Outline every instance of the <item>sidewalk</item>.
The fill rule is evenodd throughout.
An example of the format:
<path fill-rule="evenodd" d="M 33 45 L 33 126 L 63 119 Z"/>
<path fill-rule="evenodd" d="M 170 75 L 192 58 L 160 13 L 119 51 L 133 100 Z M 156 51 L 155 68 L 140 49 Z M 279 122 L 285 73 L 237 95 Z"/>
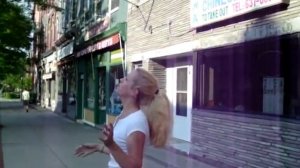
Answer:
<path fill-rule="evenodd" d="M 42 108 L 37 107 L 31 108 L 29 113 L 25 113 L 22 108 L 10 108 L 0 109 L 0 123 L 5 126 L 1 129 L 2 139 L 1 141 L 5 168 L 49 168 L 79 168 L 86 167 L 93 168 L 106 167 L 109 157 L 106 155 L 100 154 L 96 154 L 83 158 L 78 158 L 73 155 L 74 149 L 79 145 L 86 142 L 97 142 L 98 130 L 90 126 L 79 124 L 67 118 L 61 116 Z M 164 167 L 181 168 L 183 167 L 188 168 L 212 168 L 212 166 L 207 165 L 178 153 L 168 149 L 156 149 L 152 147 L 148 147 L 145 152 L 144 163 L 144 168 L 166 168 Z M 171 144 L 178 144 L 180 142 L 172 142 Z"/>
<path fill-rule="evenodd" d="M 0 97 L 0 109 L 11 108 L 19 108 L 23 106 L 23 105 L 20 99 L 8 99 Z"/>
<path fill-rule="evenodd" d="M 155 160 L 156 162 L 160 162 L 161 164 L 166 165 L 173 167 L 182 167 L 188 165 L 190 165 L 186 168 L 190 168 L 195 167 L 192 165 L 200 165 L 204 168 L 209 167 L 217 167 L 223 164 L 221 163 L 220 163 L 215 160 L 211 160 L 207 158 L 203 157 L 203 153 L 198 154 L 201 150 L 199 147 L 188 142 L 173 138 L 165 149 L 147 148 L 145 155 L 148 159 Z M 43 111 L 48 110 L 48 109 L 40 107 L 41 106 L 32 106 L 37 110 Z M 64 113 L 58 113 L 56 114 L 69 119 Z M 102 129 L 103 125 L 96 125 L 96 129 Z M 165 161 L 168 160 L 170 161 L 170 163 Z M 168 156 L 168 158 L 167 158 L 163 156 Z M 173 159 L 173 158 L 177 158 L 178 159 Z M 155 156 L 152 155 L 155 154 Z"/>

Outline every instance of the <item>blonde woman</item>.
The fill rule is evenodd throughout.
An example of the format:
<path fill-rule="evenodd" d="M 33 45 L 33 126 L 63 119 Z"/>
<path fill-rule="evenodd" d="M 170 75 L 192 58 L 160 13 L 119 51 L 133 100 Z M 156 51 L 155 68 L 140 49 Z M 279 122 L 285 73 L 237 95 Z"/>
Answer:
<path fill-rule="evenodd" d="M 86 144 L 82 145 L 75 150 L 75 155 L 83 157 L 95 152 L 102 152 L 110 155 L 110 160 L 108 164 L 108 168 L 142 168 L 143 162 L 144 147 L 148 144 L 158 147 L 164 147 L 166 144 L 169 136 L 171 124 L 171 114 L 169 101 L 165 94 L 159 93 L 158 83 L 155 77 L 144 69 L 139 68 L 132 71 L 127 77 L 123 78 L 117 88 L 117 92 L 120 96 L 123 107 L 123 111 L 116 119 L 113 125 L 111 124 L 105 126 L 102 132 L 103 135 L 99 138 L 104 144 Z"/>

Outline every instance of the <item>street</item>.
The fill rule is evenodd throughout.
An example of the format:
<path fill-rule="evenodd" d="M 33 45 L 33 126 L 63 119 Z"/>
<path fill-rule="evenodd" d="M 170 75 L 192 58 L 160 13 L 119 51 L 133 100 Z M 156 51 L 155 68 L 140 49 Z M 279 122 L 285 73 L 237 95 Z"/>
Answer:
<path fill-rule="evenodd" d="M 47 110 L 40 108 L 35 108 L 31 107 L 28 114 L 23 110 L 20 102 L 18 101 L 5 102 L 5 100 L 1 100 L 0 107 L 0 124 L 2 125 L 1 134 L 1 142 L 4 165 L 4 168 L 83 168 L 81 167 L 98 168 L 107 167 L 107 163 L 109 159 L 108 155 L 98 153 L 82 158 L 78 158 L 74 156 L 74 150 L 79 144 L 91 142 L 89 143 L 97 142 L 97 138 L 99 130 L 96 128 L 81 124 L 75 122 L 62 116 Z M 177 154 L 166 149 L 155 149 L 151 147 L 147 147 L 145 152 L 144 163 L 144 168 L 159 168 L 168 167 L 177 168 L 181 167 L 192 168 L 196 168 L 200 167 L 207 168 L 211 168 L 211 167 L 196 160 Z"/>

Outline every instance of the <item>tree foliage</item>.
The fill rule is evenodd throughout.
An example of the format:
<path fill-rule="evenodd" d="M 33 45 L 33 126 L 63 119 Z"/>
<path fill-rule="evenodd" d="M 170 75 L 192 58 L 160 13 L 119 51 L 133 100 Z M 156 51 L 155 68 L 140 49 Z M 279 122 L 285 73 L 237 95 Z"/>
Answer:
<path fill-rule="evenodd" d="M 26 89 L 27 90 L 31 90 L 32 86 L 32 78 L 28 76 L 23 76 L 11 74 L 8 74 L 4 80 L 3 79 L 1 83 L 3 87 L 4 92 L 5 91 L 12 92 L 14 91 Z"/>
<path fill-rule="evenodd" d="M 9 76 L 8 74 L 4 80 L 2 80 L 1 84 L 2 84 L 4 91 L 6 91 L 11 92 L 16 90 L 17 89 L 21 89 L 21 83 L 20 76 L 9 74 Z"/>
<path fill-rule="evenodd" d="M 30 47 L 30 35 L 32 28 L 32 23 L 29 17 L 25 16 L 22 8 L 15 3 L 5 0 L 0 0 L 0 80 L 5 79 L 7 75 L 12 74 L 21 74 L 25 72 L 25 63 L 26 63 L 25 59 L 28 54 L 27 54 Z"/>

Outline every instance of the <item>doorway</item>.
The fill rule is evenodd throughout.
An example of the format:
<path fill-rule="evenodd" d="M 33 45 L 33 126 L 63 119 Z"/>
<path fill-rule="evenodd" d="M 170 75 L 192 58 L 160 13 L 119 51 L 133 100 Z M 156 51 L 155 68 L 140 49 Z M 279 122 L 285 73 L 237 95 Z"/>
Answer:
<path fill-rule="evenodd" d="M 170 100 L 172 106 L 173 114 L 173 126 L 172 133 L 173 137 L 179 139 L 190 142 L 191 140 L 191 121 L 192 99 L 192 65 L 183 66 L 167 68 L 167 94 Z"/>

